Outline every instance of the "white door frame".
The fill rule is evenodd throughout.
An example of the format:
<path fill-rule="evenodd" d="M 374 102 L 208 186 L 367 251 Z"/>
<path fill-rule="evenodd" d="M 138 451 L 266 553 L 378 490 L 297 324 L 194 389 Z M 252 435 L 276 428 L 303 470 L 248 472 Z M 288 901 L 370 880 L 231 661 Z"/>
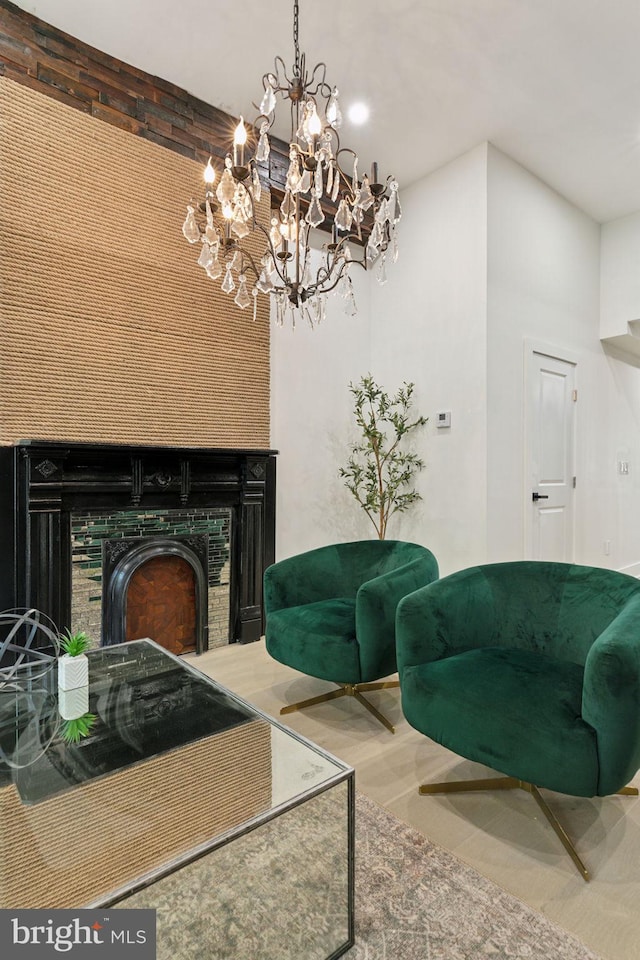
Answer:
<path fill-rule="evenodd" d="M 574 389 L 578 390 L 578 355 L 573 351 L 558 345 L 525 337 L 523 355 L 523 505 L 523 541 L 525 558 L 531 558 L 533 550 L 533 529 L 530 506 L 531 496 L 531 470 L 530 457 L 533 434 L 529 399 L 531 361 L 533 354 L 538 354 L 573 365 L 574 369 Z M 578 411 L 576 406 L 574 417 L 573 448 L 571 452 L 573 463 L 573 474 L 576 475 L 577 450 L 577 429 Z M 571 535 L 571 554 L 575 558 L 577 488 L 580 482 L 577 477 L 576 498 L 573 511 L 573 527 Z"/>

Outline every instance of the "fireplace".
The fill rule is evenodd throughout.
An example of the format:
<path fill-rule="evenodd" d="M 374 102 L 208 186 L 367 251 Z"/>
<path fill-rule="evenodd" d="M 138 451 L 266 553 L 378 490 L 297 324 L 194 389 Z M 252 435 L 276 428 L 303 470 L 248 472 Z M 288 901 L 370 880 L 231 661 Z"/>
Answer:
<path fill-rule="evenodd" d="M 34 606 L 50 616 L 60 628 L 84 629 L 102 645 L 166 631 L 166 647 L 176 653 L 205 650 L 221 643 L 257 640 L 263 633 L 262 574 L 274 557 L 275 523 L 275 451 L 22 441 L 14 447 L 0 447 L 0 609 Z"/>

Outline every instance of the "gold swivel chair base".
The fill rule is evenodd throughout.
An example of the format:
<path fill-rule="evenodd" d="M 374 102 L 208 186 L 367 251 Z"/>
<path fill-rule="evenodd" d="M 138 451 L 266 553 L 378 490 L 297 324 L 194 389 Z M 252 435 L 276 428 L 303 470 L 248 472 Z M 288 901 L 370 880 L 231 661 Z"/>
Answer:
<path fill-rule="evenodd" d="M 494 789 L 503 790 L 520 788 L 531 794 L 551 825 L 585 881 L 590 879 L 589 872 L 564 829 L 551 810 L 535 785 L 512 777 L 503 777 L 473 780 L 448 782 L 420 785 L 419 794 L 428 794 L 462 792 L 467 792 L 488 789 Z M 634 787 L 626 787 L 617 792 L 619 795 L 638 796 L 638 789 Z"/>
<path fill-rule="evenodd" d="M 336 699 L 345 696 L 353 696 L 381 723 L 394 735 L 395 729 L 388 719 L 381 714 L 366 698 L 362 696 L 362 692 L 399 687 L 399 681 L 381 681 L 356 684 L 339 684 L 339 689 L 307 699 L 303 701 L 283 707 L 280 711 L 281 715 L 291 713 L 319 703 Z"/>

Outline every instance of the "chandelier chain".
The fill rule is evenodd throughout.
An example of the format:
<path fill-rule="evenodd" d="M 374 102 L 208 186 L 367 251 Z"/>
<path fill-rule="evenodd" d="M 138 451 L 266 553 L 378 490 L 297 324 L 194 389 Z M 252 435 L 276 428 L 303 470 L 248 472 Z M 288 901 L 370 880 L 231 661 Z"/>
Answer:
<path fill-rule="evenodd" d="M 298 0 L 294 0 L 293 23 L 293 35 L 295 55 L 294 68 L 294 75 L 299 77 L 300 73 L 299 41 L 298 37 L 299 33 L 299 7 Z"/>

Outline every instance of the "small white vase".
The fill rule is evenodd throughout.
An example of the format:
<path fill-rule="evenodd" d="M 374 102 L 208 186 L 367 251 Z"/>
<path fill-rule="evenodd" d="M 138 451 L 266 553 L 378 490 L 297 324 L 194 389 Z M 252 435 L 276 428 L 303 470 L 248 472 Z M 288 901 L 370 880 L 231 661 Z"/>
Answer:
<path fill-rule="evenodd" d="M 76 656 L 70 656 L 66 653 L 58 659 L 58 686 L 59 690 L 70 690 L 88 686 L 88 658 L 83 654 Z"/>
<path fill-rule="evenodd" d="M 58 707 L 60 715 L 64 720 L 71 720 L 79 718 L 89 711 L 89 688 L 86 684 L 85 686 L 71 689 L 59 689 L 58 694 Z"/>

